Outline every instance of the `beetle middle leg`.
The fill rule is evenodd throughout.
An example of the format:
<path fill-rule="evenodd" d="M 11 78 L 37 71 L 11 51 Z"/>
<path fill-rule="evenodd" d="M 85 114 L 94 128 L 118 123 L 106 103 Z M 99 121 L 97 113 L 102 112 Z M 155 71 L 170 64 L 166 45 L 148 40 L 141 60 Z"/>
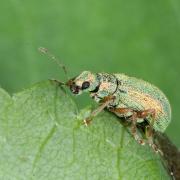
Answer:
<path fill-rule="evenodd" d="M 161 152 L 158 148 L 156 144 L 155 144 L 153 140 L 153 136 L 154 132 L 153 127 L 155 119 L 155 109 L 150 109 L 146 110 L 138 112 L 138 117 L 144 119 L 148 117 L 149 116 L 153 117 L 152 118 L 151 122 L 150 123 L 150 124 L 145 127 L 145 135 L 147 139 L 147 142 L 152 149 L 156 152 L 160 152 L 161 154 Z"/>
<path fill-rule="evenodd" d="M 136 127 L 137 123 L 137 121 L 138 115 L 137 117 L 137 112 L 133 112 L 133 114 L 130 119 L 132 123 L 131 124 L 131 132 L 134 138 L 139 144 L 144 145 L 145 145 L 145 141 L 141 138 L 139 136 L 137 132 L 137 125 Z"/>
<path fill-rule="evenodd" d="M 137 112 L 137 117 L 140 118 L 144 119 L 148 117 L 149 116 L 153 117 L 152 118 L 152 120 L 150 124 L 152 125 L 150 126 L 153 126 L 155 118 L 155 109 L 146 109 L 148 110 L 138 111 Z"/>
<path fill-rule="evenodd" d="M 151 116 L 152 118 L 151 124 L 149 125 L 148 126 L 146 132 L 146 136 L 148 140 L 148 143 L 154 150 L 157 149 L 155 143 L 154 145 L 152 137 L 153 135 L 153 130 L 152 128 L 154 123 L 155 117 L 155 109 L 150 109 L 142 111 L 136 111 L 132 109 L 128 108 L 113 108 L 109 110 L 117 115 L 122 115 L 127 116 L 131 115 L 131 116 L 128 120 L 132 121 L 131 122 L 131 133 L 136 141 L 140 144 L 143 145 L 145 144 L 145 142 L 142 138 L 141 139 L 137 133 L 137 120 L 138 118 L 143 119 L 148 118 L 146 117 Z"/>
<path fill-rule="evenodd" d="M 137 132 L 137 125 L 136 127 L 138 117 L 138 113 L 132 109 L 128 108 L 110 108 L 109 110 L 114 113 L 118 116 L 122 116 L 123 115 L 125 117 L 130 117 L 127 120 L 131 122 L 131 133 L 136 141 L 140 144 L 143 145 L 145 144 L 144 140 L 141 138 L 139 136 Z"/>
<path fill-rule="evenodd" d="M 113 96 L 107 96 L 103 98 L 100 103 L 101 103 L 99 107 L 91 112 L 90 116 L 86 118 L 83 122 L 83 124 L 87 125 L 85 126 L 89 125 L 93 118 L 105 108 L 113 101 L 115 97 Z"/>
<path fill-rule="evenodd" d="M 151 120 L 150 124 L 145 127 L 145 133 L 147 140 L 147 142 L 152 148 L 155 152 L 158 152 L 158 149 L 156 145 L 154 144 L 153 139 L 153 127 L 155 119 L 155 111 L 156 113 L 155 109 L 149 109 L 142 111 L 138 111 L 137 114 L 137 118 L 145 119 L 146 118 L 149 116 L 151 116 L 152 120 Z"/>

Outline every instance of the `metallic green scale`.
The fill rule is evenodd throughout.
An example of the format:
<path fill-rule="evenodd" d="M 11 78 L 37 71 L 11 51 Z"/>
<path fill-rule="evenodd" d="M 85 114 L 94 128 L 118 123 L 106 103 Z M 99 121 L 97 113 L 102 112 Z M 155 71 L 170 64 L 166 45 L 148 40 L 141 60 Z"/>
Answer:
<path fill-rule="evenodd" d="M 80 75 L 73 79 L 74 86 L 71 86 L 71 91 L 75 94 L 80 94 L 84 91 L 89 91 L 91 96 L 95 101 L 99 102 L 105 97 L 111 95 L 115 96 L 114 101 L 107 106 L 107 110 L 112 107 L 115 108 L 128 108 L 138 112 L 143 110 L 152 109 L 152 108 L 156 110 L 155 120 L 152 128 L 156 131 L 164 132 L 171 120 L 171 110 L 170 105 L 165 95 L 158 88 L 151 84 L 142 80 L 133 77 L 129 77 L 123 74 L 117 74 L 99 73 L 95 74 L 88 71 L 83 71 Z M 115 114 L 120 117 L 130 117 L 131 113 L 121 115 L 116 113 Z M 84 82 L 89 82 L 90 84 L 88 88 L 82 88 Z M 151 123 L 152 118 L 147 116 L 147 122 Z M 139 118 L 137 122 L 141 122 L 144 120 Z M 77 92 L 77 87 L 79 87 Z"/>

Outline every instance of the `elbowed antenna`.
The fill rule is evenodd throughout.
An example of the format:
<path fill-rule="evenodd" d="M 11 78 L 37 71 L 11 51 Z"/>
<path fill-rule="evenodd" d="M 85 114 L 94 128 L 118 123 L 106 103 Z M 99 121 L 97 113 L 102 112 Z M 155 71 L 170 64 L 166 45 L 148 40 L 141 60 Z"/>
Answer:
<path fill-rule="evenodd" d="M 45 54 L 50 58 L 61 68 L 62 68 L 66 76 L 67 81 L 69 79 L 67 74 L 67 70 L 64 64 L 60 63 L 59 59 L 56 58 L 48 49 L 43 47 L 39 47 L 38 49 L 41 53 Z"/>

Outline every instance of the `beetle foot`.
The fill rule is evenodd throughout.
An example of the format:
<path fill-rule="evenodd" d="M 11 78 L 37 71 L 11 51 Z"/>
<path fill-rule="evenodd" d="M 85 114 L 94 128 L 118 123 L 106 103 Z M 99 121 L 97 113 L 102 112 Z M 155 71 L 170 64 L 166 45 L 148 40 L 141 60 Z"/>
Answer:
<path fill-rule="evenodd" d="M 86 126 L 90 125 L 92 121 L 92 119 L 91 118 L 88 118 L 84 119 L 82 123 Z"/>
<path fill-rule="evenodd" d="M 137 138 L 136 136 L 135 140 L 141 145 L 145 145 L 145 141 L 144 140 L 139 138 L 140 137 Z"/>
<path fill-rule="evenodd" d="M 145 141 L 143 139 L 139 139 L 137 140 L 140 145 L 145 145 Z"/>
<path fill-rule="evenodd" d="M 141 145 L 145 145 L 146 144 L 144 140 L 140 138 L 137 134 L 135 134 L 133 135 L 135 140 Z"/>
<path fill-rule="evenodd" d="M 159 153 L 162 157 L 163 156 L 163 152 L 158 148 L 156 144 L 152 143 L 154 144 L 149 144 L 149 145 L 153 150 L 155 153 Z"/>

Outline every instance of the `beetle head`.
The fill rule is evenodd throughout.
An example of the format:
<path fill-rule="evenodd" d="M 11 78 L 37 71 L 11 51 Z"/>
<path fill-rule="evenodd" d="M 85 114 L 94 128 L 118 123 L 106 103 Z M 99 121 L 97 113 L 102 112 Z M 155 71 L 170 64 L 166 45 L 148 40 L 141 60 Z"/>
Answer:
<path fill-rule="evenodd" d="M 83 92 L 88 91 L 92 91 L 96 89 L 96 87 L 100 86 L 99 85 L 99 82 L 97 78 L 96 74 L 94 74 L 89 71 L 83 71 L 80 75 L 74 78 L 69 80 L 66 84 L 70 89 L 72 93 L 78 95 L 82 93 Z"/>

